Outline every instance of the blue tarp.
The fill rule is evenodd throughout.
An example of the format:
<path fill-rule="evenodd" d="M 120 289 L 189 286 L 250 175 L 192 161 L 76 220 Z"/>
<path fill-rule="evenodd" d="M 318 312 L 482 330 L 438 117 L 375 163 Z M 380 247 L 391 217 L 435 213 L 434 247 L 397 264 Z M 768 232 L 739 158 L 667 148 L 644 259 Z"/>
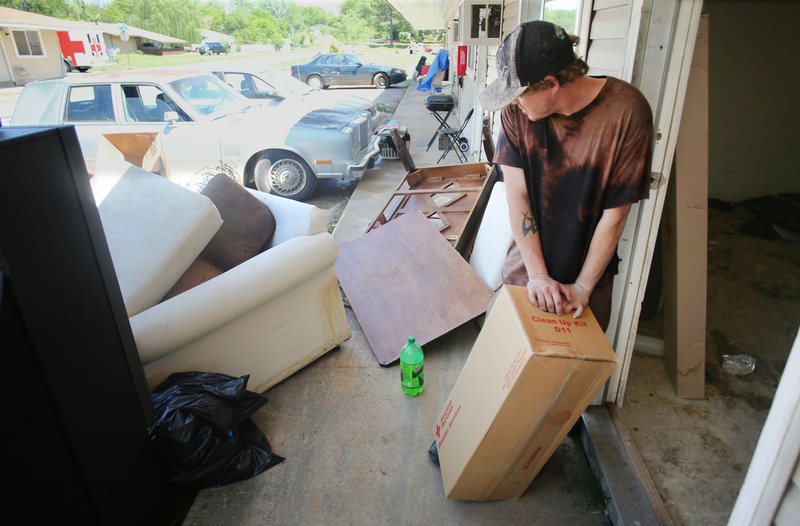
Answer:
<path fill-rule="evenodd" d="M 446 71 L 449 66 L 448 51 L 443 49 L 438 51 L 434 60 L 430 65 L 429 69 L 421 83 L 415 88 L 419 91 L 433 91 L 432 83 L 434 76 L 440 71 Z"/>

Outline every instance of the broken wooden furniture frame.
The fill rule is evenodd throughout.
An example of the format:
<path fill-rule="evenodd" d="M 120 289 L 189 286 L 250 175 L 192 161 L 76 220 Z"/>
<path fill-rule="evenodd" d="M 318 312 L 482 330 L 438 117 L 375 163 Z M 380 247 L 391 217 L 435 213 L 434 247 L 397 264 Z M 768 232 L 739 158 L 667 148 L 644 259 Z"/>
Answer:
<path fill-rule="evenodd" d="M 405 145 L 396 132 L 392 131 L 392 136 L 401 158 L 409 173 L 401 182 L 379 214 L 368 227 L 368 231 L 374 230 L 399 217 L 412 211 L 420 211 L 454 247 L 464 258 L 468 258 L 470 245 L 479 224 L 492 188 L 499 177 L 499 167 L 484 163 L 457 164 L 416 169 Z"/>

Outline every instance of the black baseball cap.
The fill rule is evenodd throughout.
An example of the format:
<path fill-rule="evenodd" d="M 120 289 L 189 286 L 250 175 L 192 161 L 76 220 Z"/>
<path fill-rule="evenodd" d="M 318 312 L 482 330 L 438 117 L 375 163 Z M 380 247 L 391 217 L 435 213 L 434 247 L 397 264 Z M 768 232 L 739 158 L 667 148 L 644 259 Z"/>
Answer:
<path fill-rule="evenodd" d="M 497 51 L 496 60 L 498 78 L 484 89 L 480 95 L 480 102 L 484 108 L 491 111 L 498 110 L 512 102 L 523 93 L 528 86 L 543 80 L 545 76 L 557 73 L 576 59 L 573 44 L 565 30 L 560 26 L 547 22 L 538 20 L 523 23 L 506 36 Z"/>

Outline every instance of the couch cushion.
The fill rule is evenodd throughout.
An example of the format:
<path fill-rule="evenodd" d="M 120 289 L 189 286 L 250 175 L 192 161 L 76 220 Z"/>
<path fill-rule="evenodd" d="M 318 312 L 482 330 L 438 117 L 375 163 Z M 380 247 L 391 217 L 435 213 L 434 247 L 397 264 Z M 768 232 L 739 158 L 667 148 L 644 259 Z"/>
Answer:
<path fill-rule="evenodd" d="M 209 243 L 203 252 L 204 257 L 223 269 L 228 270 L 258 254 L 267 244 L 275 232 L 275 220 L 268 206 L 224 174 L 217 174 L 206 185 L 200 193 L 208 197 L 215 205 L 223 220 L 223 225 Z"/>
<path fill-rule="evenodd" d="M 202 283 L 218 276 L 226 271 L 208 260 L 201 255 L 194 261 L 168 292 L 164 296 L 161 301 L 165 301 Z"/>
<path fill-rule="evenodd" d="M 165 295 L 197 257 L 223 223 L 219 214 L 209 199 L 188 189 L 178 186 L 159 176 L 128 164 L 123 175 L 98 208 L 128 315 L 132 316 L 154 305 Z"/>

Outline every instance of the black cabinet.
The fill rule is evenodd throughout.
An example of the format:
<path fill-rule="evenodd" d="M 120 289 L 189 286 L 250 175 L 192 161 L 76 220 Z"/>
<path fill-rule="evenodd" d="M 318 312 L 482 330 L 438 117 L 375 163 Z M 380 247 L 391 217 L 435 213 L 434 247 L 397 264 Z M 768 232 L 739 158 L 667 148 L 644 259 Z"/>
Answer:
<path fill-rule="evenodd" d="M 1 432 L 3 477 L 12 490 L 5 492 L 5 515 L 23 517 L 25 523 L 82 524 L 156 524 L 168 522 L 158 470 L 148 442 L 147 427 L 152 421 L 152 406 L 76 136 L 73 127 L 21 128 L 0 128 L 0 356 L 3 374 L 0 386 L 3 407 Z"/>

